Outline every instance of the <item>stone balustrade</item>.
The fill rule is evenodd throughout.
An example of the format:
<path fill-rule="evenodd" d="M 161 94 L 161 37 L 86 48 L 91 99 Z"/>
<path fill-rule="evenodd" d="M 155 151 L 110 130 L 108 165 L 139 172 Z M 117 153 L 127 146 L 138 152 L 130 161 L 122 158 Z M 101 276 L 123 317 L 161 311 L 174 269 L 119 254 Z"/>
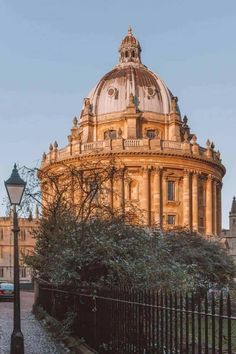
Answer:
<path fill-rule="evenodd" d="M 49 153 L 44 156 L 42 163 L 45 164 L 49 164 L 53 162 L 60 161 L 83 154 L 103 152 L 116 151 L 118 152 L 127 150 L 128 151 L 156 151 L 177 153 L 184 154 L 196 155 L 196 154 L 193 150 L 194 145 L 189 142 L 186 150 L 186 142 L 168 141 L 170 140 L 151 139 L 146 138 L 140 139 L 125 139 L 121 138 L 119 139 L 109 140 L 91 142 L 83 144 L 80 142 L 75 142 L 71 143 L 62 149 L 50 150 Z M 206 148 L 199 147 L 197 154 L 198 155 L 218 162 L 222 162 L 221 161 L 216 152 L 212 150 L 209 158 L 209 153 Z"/>
<path fill-rule="evenodd" d="M 143 146 L 143 140 L 141 139 L 125 139 L 124 142 L 124 147 L 136 147 Z"/>

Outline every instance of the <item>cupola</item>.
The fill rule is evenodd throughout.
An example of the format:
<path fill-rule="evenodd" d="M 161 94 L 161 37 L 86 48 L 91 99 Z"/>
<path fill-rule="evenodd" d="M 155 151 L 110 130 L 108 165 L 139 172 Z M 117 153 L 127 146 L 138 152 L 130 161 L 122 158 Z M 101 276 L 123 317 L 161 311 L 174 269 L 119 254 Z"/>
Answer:
<path fill-rule="evenodd" d="M 119 58 L 120 63 L 128 63 L 132 62 L 137 63 L 141 63 L 141 47 L 139 41 L 133 36 L 132 29 L 130 26 L 128 29 L 128 33 L 124 38 L 121 43 L 120 48 L 119 46 L 120 60 Z"/>

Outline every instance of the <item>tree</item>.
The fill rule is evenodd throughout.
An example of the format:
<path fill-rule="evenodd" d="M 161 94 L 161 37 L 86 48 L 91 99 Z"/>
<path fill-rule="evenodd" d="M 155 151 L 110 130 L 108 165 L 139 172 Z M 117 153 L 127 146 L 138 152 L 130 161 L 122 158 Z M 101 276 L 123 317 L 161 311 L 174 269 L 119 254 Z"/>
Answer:
<path fill-rule="evenodd" d="M 122 217 L 129 222 L 142 223 L 142 213 L 136 204 L 127 200 L 125 204 L 126 209 L 124 214 L 124 207 L 121 202 L 121 193 L 115 186 L 123 177 L 125 166 L 111 155 L 105 160 L 81 159 L 78 164 L 61 162 L 43 169 L 32 169 L 25 167 L 21 168 L 21 174 L 27 182 L 27 185 L 22 206 L 24 210 L 33 208 L 32 204 L 39 205 L 44 215 L 50 215 L 57 212 L 59 208 L 61 214 L 63 209 L 66 213 L 72 213 L 74 218 L 79 222 L 86 222 L 92 216 L 104 218 L 110 217 L 116 215 Z M 124 183 L 130 183 L 130 176 L 124 176 Z"/>

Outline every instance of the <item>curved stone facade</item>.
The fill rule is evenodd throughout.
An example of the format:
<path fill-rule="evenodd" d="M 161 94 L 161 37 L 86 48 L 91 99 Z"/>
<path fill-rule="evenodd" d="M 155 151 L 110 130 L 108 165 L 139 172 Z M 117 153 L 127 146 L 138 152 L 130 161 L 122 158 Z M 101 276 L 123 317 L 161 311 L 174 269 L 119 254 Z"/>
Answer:
<path fill-rule="evenodd" d="M 144 213 L 144 220 L 146 225 L 156 225 L 164 228 L 173 227 L 186 227 L 205 235 L 219 235 L 221 231 L 221 187 L 225 169 L 221 162 L 220 153 L 215 151 L 214 144 L 208 140 L 205 148 L 198 146 L 196 135 L 191 133 L 186 115 L 182 119 L 176 98 L 172 94 L 161 80 L 141 63 L 141 47 L 129 28 L 128 34 L 122 42 L 119 50 L 120 54 L 119 64 L 110 72 L 103 77 L 92 92 L 84 101 L 84 105 L 79 120 L 75 116 L 71 133 L 68 137 L 68 146 L 59 150 L 57 144 L 51 145 L 48 153 L 43 155 L 41 170 L 57 168 L 60 162 L 77 165 L 84 159 L 88 160 L 101 159 L 107 160 L 111 156 L 118 158 L 125 171 L 116 187 L 113 183 L 113 188 L 120 191 L 121 204 L 125 207 L 127 201 L 134 201 Z"/>

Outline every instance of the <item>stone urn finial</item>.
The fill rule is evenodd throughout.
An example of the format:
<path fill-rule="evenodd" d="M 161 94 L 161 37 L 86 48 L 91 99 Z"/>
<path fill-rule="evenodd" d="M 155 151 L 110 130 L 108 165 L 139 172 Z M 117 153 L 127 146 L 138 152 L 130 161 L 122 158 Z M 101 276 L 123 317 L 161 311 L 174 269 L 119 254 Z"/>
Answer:
<path fill-rule="evenodd" d="M 178 97 L 174 96 L 173 98 L 172 96 L 172 102 L 171 100 L 172 106 L 172 112 L 176 113 L 177 111 L 177 107 Z"/>
<path fill-rule="evenodd" d="M 74 127 L 77 127 L 78 121 L 77 117 L 75 116 L 73 119 L 73 123 Z"/>
<path fill-rule="evenodd" d="M 189 142 L 189 135 L 187 129 L 184 134 L 184 142 L 187 143 Z"/>
<path fill-rule="evenodd" d="M 207 139 L 206 144 L 206 148 L 209 149 L 210 149 L 211 145 L 211 143 L 209 139 Z"/>
<path fill-rule="evenodd" d="M 197 136 L 194 134 L 192 138 L 192 141 L 195 146 L 197 143 Z"/>

